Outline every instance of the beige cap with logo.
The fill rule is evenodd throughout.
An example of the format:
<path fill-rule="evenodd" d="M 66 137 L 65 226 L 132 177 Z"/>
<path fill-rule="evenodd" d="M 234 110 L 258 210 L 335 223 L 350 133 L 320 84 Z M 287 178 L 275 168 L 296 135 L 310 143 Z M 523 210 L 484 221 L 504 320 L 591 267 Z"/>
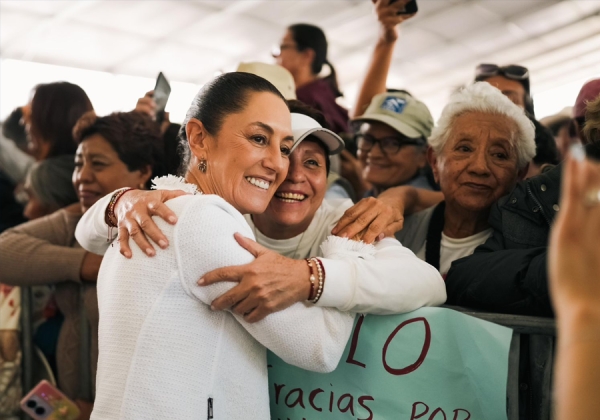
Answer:
<path fill-rule="evenodd" d="M 292 74 L 286 69 L 281 66 L 274 64 L 270 64 L 259 62 L 241 62 L 236 71 L 254 74 L 267 80 L 273 84 L 281 93 L 286 100 L 292 99 L 296 99 L 295 84 Z"/>
<path fill-rule="evenodd" d="M 407 93 L 401 92 L 386 92 L 375 96 L 363 115 L 352 120 L 352 123 L 357 123 L 373 121 L 381 122 L 388 125 L 405 136 L 413 139 L 420 138 L 426 139 L 430 136 L 434 123 L 432 116 L 427 107 L 423 102 L 419 101 Z"/>

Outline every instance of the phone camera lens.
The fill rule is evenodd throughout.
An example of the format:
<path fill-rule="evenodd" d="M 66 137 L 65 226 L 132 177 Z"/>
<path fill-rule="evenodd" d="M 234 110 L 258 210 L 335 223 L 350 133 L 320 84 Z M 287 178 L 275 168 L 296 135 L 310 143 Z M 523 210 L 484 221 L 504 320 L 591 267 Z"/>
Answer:
<path fill-rule="evenodd" d="M 28 400 L 26 404 L 28 408 L 33 408 L 37 406 L 37 404 L 35 400 Z"/>
<path fill-rule="evenodd" d="M 40 406 L 35 409 L 35 413 L 39 415 L 41 415 L 45 414 L 46 411 L 45 408 Z"/>

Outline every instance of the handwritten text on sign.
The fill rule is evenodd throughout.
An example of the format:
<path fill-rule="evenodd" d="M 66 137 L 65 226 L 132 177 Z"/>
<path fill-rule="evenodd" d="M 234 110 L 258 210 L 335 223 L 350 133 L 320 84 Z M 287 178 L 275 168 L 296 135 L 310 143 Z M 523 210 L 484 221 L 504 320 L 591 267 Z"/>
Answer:
<path fill-rule="evenodd" d="M 337 369 L 328 375 L 309 372 L 287 364 L 269 352 L 269 381 L 272 420 L 326 419 L 387 420 L 395 419 L 418 420 L 506 420 L 506 383 L 508 368 L 508 353 L 512 330 L 443 308 L 423 308 L 410 314 L 386 316 L 369 316 L 357 318 L 353 334 Z"/>

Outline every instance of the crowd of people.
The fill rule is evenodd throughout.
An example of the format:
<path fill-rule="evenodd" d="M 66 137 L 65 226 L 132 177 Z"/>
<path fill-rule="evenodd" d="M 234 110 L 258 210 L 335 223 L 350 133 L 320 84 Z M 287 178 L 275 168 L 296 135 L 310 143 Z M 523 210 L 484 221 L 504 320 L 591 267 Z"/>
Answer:
<path fill-rule="evenodd" d="M 557 317 L 559 343 L 557 363 L 557 419 L 592 418 L 599 408 L 592 391 L 600 382 L 595 360 L 600 319 L 596 279 L 600 257 L 600 166 L 592 161 L 600 158 L 600 78 L 582 86 L 573 108 L 539 121 L 535 117 L 528 69 L 519 65 L 480 64 L 471 83 L 452 93 L 436 123 L 426 104 L 405 90 L 387 88 L 386 82 L 402 22 L 413 16 L 398 13 L 408 1 L 374 0 L 380 31 L 353 109 L 347 111 L 335 100 L 342 95 L 327 55 L 327 40 L 322 29 L 306 23 L 288 26 L 273 56 L 277 64 L 241 63 L 237 71 L 216 76 L 196 94 L 182 124 L 156 121 L 153 91 L 142 96 L 132 111 L 98 116 L 84 90 L 68 81 L 36 85 L 29 103 L 15 110 L 3 123 L 0 144 L 1 211 L 0 216 L 0 395 L 2 416 L 16 415 L 23 390 L 19 378 L 19 287 L 33 290 L 34 343 L 41 349 L 62 392 L 78 404 L 82 419 L 191 418 L 217 408 L 215 419 L 269 418 L 266 354 L 267 348 L 287 362 L 308 370 L 326 373 L 335 369 L 351 334 L 355 313 L 394 314 L 445 304 L 505 314 Z M 91 331 L 90 355 L 82 354 L 84 323 Z M 80 395 L 89 386 L 93 396 Z"/>

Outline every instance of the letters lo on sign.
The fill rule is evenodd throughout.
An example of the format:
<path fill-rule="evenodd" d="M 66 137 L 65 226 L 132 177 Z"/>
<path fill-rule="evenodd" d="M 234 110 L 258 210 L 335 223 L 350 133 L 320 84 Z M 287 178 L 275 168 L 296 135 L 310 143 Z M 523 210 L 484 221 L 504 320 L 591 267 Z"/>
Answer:
<path fill-rule="evenodd" d="M 401 315 L 357 317 L 354 330 L 337 369 L 333 373 L 323 374 L 306 371 L 287 364 L 269 352 L 269 386 L 272 420 L 390 420 L 395 419 L 418 420 L 506 420 L 506 390 L 509 350 L 512 330 L 444 308 L 423 308 L 411 313 Z"/>

